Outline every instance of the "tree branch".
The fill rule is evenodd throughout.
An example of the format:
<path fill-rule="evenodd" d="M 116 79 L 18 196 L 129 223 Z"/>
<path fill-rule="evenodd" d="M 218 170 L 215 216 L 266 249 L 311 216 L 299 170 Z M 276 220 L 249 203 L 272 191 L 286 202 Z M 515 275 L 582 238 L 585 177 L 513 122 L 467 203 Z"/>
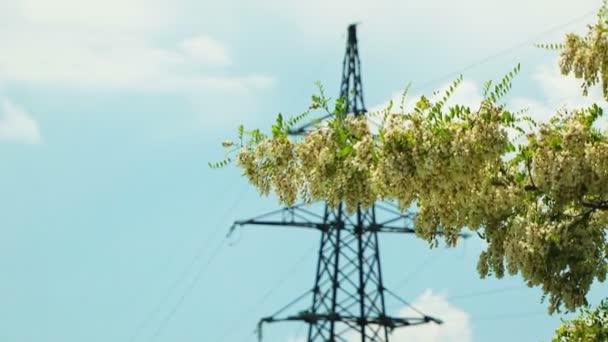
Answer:
<path fill-rule="evenodd" d="M 607 201 L 603 200 L 605 201 L 591 202 L 582 201 L 582 205 L 585 207 L 600 210 L 608 210 L 608 201 Z"/>

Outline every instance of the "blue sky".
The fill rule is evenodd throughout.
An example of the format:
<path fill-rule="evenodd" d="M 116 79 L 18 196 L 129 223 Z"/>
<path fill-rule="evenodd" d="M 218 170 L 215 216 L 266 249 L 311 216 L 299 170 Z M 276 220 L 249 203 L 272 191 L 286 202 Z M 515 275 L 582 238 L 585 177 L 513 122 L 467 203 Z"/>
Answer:
<path fill-rule="evenodd" d="M 220 171 L 208 169 L 207 162 L 222 159 L 221 140 L 233 137 L 238 123 L 267 128 L 278 111 L 296 114 L 307 107 L 317 79 L 323 82 L 331 96 L 338 91 L 347 24 L 358 20 L 365 98 L 368 109 L 385 103 L 411 81 L 413 94 L 431 93 L 463 72 L 466 79 L 455 100 L 466 103 L 477 99 L 482 81 L 499 78 L 519 62 L 523 65 L 508 103 L 516 109 L 530 107 L 532 116 L 542 119 L 561 104 L 579 105 L 602 100 L 597 91 L 581 100 L 577 82 L 557 75 L 556 54 L 534 48 L 531 43 L 560 41 L 565 32 L 582 32 L 600 1 L 411 1 L 242 1 L 238 2 L 111 0 L 100 1 L 48 0 L 0 0 L 0 172 L 0 274 L 0 341 L 20 342 L 195 341 L 255 341 L 253 331 L 259 317 L 270 314 L 312 286 L 318 233 L 258 228 L 240 230 L 228 240 L 223 239 L 232 221 L 277 208 L 275 198 L 260 198 L 232 166 Z M 399 332 L 395 340 L 446 341 L 548 341 L 560 318 L 547 316 L 538 289 L 528 289 L 519 277 L 479 280 L 475 264 L 483 244 L 475 237 L 452 249 L 429 250 L 424 242 L 410 236 L 382 237 L 385 284 L 426 311 L 446 318 L 446 326 Z M 305 327 L 289 324 L 266 327 L 266 341 L 299 341 Z M 606 294 L 605 285 L 596 283 L 589 297 L 594 303 Z M 404 312 L 399 303 L 388 303 L 392 313 Z"/>

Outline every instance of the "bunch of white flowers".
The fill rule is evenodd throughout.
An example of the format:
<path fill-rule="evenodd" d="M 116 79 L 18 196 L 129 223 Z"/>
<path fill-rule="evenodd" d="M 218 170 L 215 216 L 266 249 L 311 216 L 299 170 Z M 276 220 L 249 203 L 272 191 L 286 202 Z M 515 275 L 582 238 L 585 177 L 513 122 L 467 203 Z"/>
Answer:
<path fill-rule="evenodd" d="M 519 273 L 530 286 L 541 286 L 549 298 L 551 312 L 563 306 L 570 310 L 587 303 L 585 296 L 594 280 L 605 280 L 607 267 L 606 229 L 608 222 L 608 137 L 592 126 L 602 112 L 597 105 L 585 110 L 559 112 L 549 123 L 541 125 L 537 131 L 526 132 L 518 125 L 522 121 L 495 101 L 510 85 L 508 77 L 484 98 L 476 110 L 458 105 L 444 109 L 444 100 L 433 103 L 423 96 L 411 113 L 392 113 L 386 110 L 378 136 L 373 135 L 365 115 L 356 116 L 338 112 L 326 125 L 320 125 L 300 139 L 291 139 L 281 115 L 278 119 L 271 137 L 263 136 L 256 129 L 252 143 L 242 144 L 236 161 L 252 185 L 265 195 L 273 191 L 284 205 L 293 205 L 298 198 L 308 202 L 322 200 L 335 207 L 343 203 L 348 213 L 370 207 L 379 199 L 397 201 L 401 210 L 416 207 L 415 227 L 417 235 L 435 245 L 440 234 L 449 245 L 454 245 L 463 229 L 474 230 L 485 236 L 489 246 L 480 256 L 478 267 L 481 276 Z M 517 129 L 528 136 L 527 142 L 516 146 L 507 133 L 509 129 Z"/>
<path fill-rule="evenodd" d="M 608 100 L 608 61 L 606 57 L 608 54 L 608 8 L 605 0 L 604 3 L 598 14 L 598 20 L 596 24 L 589 26 L 589 30 L 586 36 L 581 36 L 574 34 L 567 34 L 565 43 L 562 47 L 560 62 L 561 72 L 566 75 L 572 72 L 575 77 L 583 80 L 582 86 L 584 95 L 587 95 L 589 88 L 600 82 L 604 97 Z"/>

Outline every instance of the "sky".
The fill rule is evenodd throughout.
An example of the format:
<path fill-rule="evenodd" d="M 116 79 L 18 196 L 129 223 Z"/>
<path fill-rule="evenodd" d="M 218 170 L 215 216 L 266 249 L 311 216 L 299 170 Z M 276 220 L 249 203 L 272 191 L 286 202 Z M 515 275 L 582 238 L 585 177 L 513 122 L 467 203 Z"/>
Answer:
<path fill-rule="evenodd" d="M 397 1 L 308 1 L 250 0 L 217 2 L 182 0 L 0 0 L 0 218 L 0 341 L 23 342 L 256 341 L 253 331 L 260 317 L 271 314 L 313 286 L 318 232 L 260 227 L 239 229 L 226 239 L 230 223 L 278 208 L 275 197 L 261 198 L 233 166 L 212 171 L 206 163 L 224 158 L 221 141 L 235 137 L 237 125 L 267 128 L 278 112 L 296 114 L 307 108 L 317 80 L 322 81 L 331 97 L 338 93 L 347 24 L 357 22 L 366 107 L 379 109 L 411 83 L 411 99 L 443 87 L 462 73 L 465 80 L 453 98 L 458 103 L 472 103 L 479 98 L 483 81 L 500 78 L 520 62 L 523 68 L 506 103 L 515 109 L 530 108 L 530 115 L 541 121 L 562 105 L 581 106 L 603 101 L 597 89 L 582 99 L 577 81 L 558 74 L 557 53 L 535 48 L 534 43 L 560 42 L 566 32 L 582 32 L 593 19 L 600 1 L 525 0 Z M 474 236 L 454 248 L 429 249 L 427 244 L 413 236 L 381 236 L 384 283 L 417 308 L 444 319 L 446 324 L 396 330 L 392 341 L 548 341 L 560 321 L 560 315 L 548 316 L 538 288 L 527 288 L 519 276 L 480 280 L 475 267 L 484 242 Z M 306 326 L 294 324 L 265 325 L 265 341 L 303 341 Z M 595 284 L 588 298 L 594 304 L 607 295 L 605 284 Z M 390 314 L 409 315 L 408 307 L 388 301 Z"/>

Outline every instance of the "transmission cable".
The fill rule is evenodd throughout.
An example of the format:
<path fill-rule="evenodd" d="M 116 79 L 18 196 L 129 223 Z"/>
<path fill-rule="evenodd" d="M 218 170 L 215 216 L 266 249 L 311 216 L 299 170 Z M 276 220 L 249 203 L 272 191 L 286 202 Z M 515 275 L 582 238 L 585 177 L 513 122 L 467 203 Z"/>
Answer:
<path fill-rule="evenodd" d="M 135 333 L 130 340 L 130 342 L 136 341 L 140 333 L 148 324 L 160 311 L 162 306 L 169 298 L 172 293 L 176 290 L 179 285 L 198 261 L 200 261 L 206 246 L 202 246 L 189 264 L 182 272 L 176 281 L 172 285 L 167 292 L 162 298 L 158 304 L 140 324 Z M 316 69 L 321 69 L 327 65 L 329 60 L 324 59 L 317 65 Z M 212 241 L 218 234 L 222 230 L 218 228 L 210 237 L 207 241 Z M 242 198 L 240 195 L 228 213 L 234 210 L 235 207 Z M 219 249 L 225 244 L 223 240 L 220 245 L 216 249 L 219 253 Z M 214 260 L 216 252 L 214 252 L 210 260 Z M 203 272 L 197 272 L 197 278 Z M 203 267 L 205 268 L 211 263 L 209 262 Z M 344 35 L 339 37 L 342 39 Z M 177 310 L 175 308 L 172 312 Z M 170 315 L 166 317 L 173 316 Z"/>
<path fill-rule="evenodd" d="M 596 13 L 596 10 L 592 10 L 565 23 L 559 24 L 539 33 L 535 34 L 533 38 L 527 40 L 504 49 L 493 54 L 478 60 L 467 65 L 457 71 L 448 73 L 415 87 L 410 90 L 420 90 L 449 78 L 486 63 L 494 59 L 510 53 L 518 49 L 534 43 L 541 37 L 559 30 L 563 28 L 579 22 Z"/>
<path fill-rule="evenodd" d="M 495 315 L 491 315 L 478 318 L 474 320 L 475 322 L 484 321 L 490 321 L 510 319 L 520 319 L 527 318 L 533 316 L 539 316 L 541 315 L 545 317 L 547 315 L 547 311 L 527 311 L 529 312 L 509 313 Z"/>
<path fill-rule="evenodd" d="M 398 282 L 396 288 L 400 288 L 406 285 L 408 282 L 410 280 L 416 275 L 422 271 L 430 264 L 435 261 L 439 256 L 439 254 L 435 251 L 436 252 L 431 251 L 431 254 L 428 255 L 426 259 L 417 266 L 414 270 L 409 273 Z"/>
<path fill-rule="evenodd" d="M 230 213 L 236 208 L 243 198 L 243 193 L 248 189 L 244 187 L 233 203 L 223 216 L 217 222 L 216 227 L 217 227 L 203 245 L 201 245 L 195 255 L 190 262 L 182 271 L 177 278 L 171 285 L 154 308 L 148 313 L 138 326 L 129 341 L 132 342 L 136 341 L 145 327 L 148 326 L 152 319 L 159 314 L 164 304 L 169 300 L 171 296 L 188 275 L 197 263 L 201 261 L 209 244 L 215 239 L 222 230 L 221 224 Z M 225 239 L 223 239 L 219 245 L 218 244 L 211 254 L 209 261 L 200 269 L 197 275 L 207 268 L 215 257 L 221 247 L 223 246 Z M 160 325 L 161 330 L 163 325 Z M 177 311 L 175 309 L 171 311 Z"/>
<path fill-rule="evenodd" d="M 304 262 L 310 257 L 316 246 L 310 248 L 299 258 L 297 260 L 275 283 L 258 301 L 235 317 L 241 318 L 247 316 L 253 312 L 259 307 L 265 303 L 276 291 L 282 287 L 289 278 L 291 278 Z M 217 341 L 218 342 L 224 341 L 231 333 L 235 332 L 235 325 L 236 325 L 243 320 L 238 319 L 228 326 L 229 327 L 220 337 Z M 281 311 L 288 306 L 285 306 Z M 299 297 L 298 300 L 302 298 Z M 309 293 L 310 291 L 305 292 Z"/>
<path fill-rule="evenodd" d="M 168 313 L 163 319 L 158 326 L 151 338 L 150 341 L 155 341 L 157 337 L 161 334 L 163 330 L 171 320 L 183 303 L 185 299 L 192 291 L 196 286 L 200 280 L 202 276 L 206 270 L 211 264 L 219 253 L 221 249 L 226 243 L 226 239 L 222 239 L 219 244 L 215 248 L 207 262 L 203 265 L 196 274 L 193 280 L 179 298 L 178 300 Z"/>
<path fill-rule="evenodd" d="M 512 287 L 506 287 L 497 289 L 475 292 L 469 293 L 461 295 L 451 296 L 447 296 L 446 299 L 450 301 L 457 300 L 473 298 L 501 293 L 516 291 L 521 290 L 529 288 L 525 286 L 514 286 Z"/>

